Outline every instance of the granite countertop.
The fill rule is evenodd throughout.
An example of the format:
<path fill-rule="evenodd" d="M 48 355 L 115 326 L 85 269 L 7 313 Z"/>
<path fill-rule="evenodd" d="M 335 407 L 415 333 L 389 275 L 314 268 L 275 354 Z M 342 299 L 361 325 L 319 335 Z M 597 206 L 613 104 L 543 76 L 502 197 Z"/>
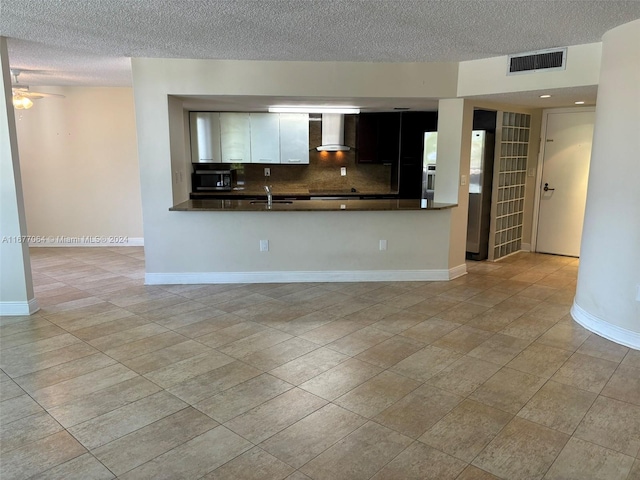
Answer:
<path fill-rule="evenodd" d="M 381 196 L 394 194 L 387 192 L 359 190 L 356 193 L 349 190 L 314 190 L 300 187 L 300 188 L 290 186 L 286 188 L 273 187 L 272 194 L 276 197 L 326 196 L 336 196 L 353 197 L 377 195 Z M 263 188 L 248 187 L 250 188 L 237 188 L 226 191 L 218 191 L 196 192 L 191 193 L 191 197 L 204 197 L 213 198 L 217 196 L 224 197 L 236 196 L 241 197 L 257 196 L 262 197 L 267 197 Z"/>
<path fill-rule="evenodd" d="M 223 191 L 216 191 L 194 192 L 190 194 L 195 197 L 204 196 L 208 197 L 221 196 L 227 197 L 230 196 L 266 196 L 264 188 L 248 187 L 250 188 L 235 188 L 231 190 Z M 277 188 L 272 189 L 273 195 L 284 196 L 309 196 L 309 190 L 305 188 L 300 188 L 290 187 L 285 189 Z"/>
<path fill-rule="evenodd" d="M 270 211 L 278 211 L 282 212 L 293 211 L 339 211 L 343 210 L 356 211 L 393 211 L 426 210 L 440 210 L 455 207 L 458 204 L 438 203 L 424 199 L 348 199 L 334 200 L 330 199 L 318 200 L 294 200 L 290 201 L 274 200 L 270 207 L 265 200 L 254 201 L 242 199 L 193 199 L 176 205 L 168 210 L 173 211 L 247 211 L 251 212 Z"/>

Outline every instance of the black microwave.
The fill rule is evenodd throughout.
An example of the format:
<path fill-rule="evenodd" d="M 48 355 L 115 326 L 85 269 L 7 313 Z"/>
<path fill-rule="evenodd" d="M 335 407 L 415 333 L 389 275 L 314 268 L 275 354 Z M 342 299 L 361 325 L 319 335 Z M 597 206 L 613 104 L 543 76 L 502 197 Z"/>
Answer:
<path fill-rule="evenodd" d="M 194 192 L 213 191 L 230 191 L 236 183 L 236 171 L 232 169 L 228 170 L 216 169 L 208 169 L 196 168 L 192 176 L 192 188 Z"/>

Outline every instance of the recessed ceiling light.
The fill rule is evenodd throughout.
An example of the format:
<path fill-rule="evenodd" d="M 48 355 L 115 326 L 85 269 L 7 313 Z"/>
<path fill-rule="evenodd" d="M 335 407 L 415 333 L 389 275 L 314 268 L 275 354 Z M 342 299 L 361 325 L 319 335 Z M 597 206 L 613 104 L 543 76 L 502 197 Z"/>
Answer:
<path fill-rule="evenodd" d="M 552 96 L 548 94 L 543 94 L 545 95 L 540 95 L 539 98 L 549 98 Z"/>
<path fill-rule="evenodd" d="M 298 106 L 275 106 L 269 107 L 268 111 L 272 113 L 325 113 L 348 114 L 356 114 L 360 113 L 360 109 L 358 107 L 348 106 L 334 106 L 330 107 L 326 106 L 300 105 Z"/>
<path fill-rule="evenodd" d="M 585 103 L 584 101 L 576 101 L 575 104 L 577 105 L 581 105 Z"/>

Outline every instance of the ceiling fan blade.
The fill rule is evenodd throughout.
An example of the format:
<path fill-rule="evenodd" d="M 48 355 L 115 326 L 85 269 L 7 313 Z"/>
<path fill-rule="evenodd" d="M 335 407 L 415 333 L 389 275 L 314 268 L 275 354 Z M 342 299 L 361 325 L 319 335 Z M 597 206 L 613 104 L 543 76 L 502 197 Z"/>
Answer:
<path fill-rule="evenodd" d="M 50 98 L 52 97 L 65 98 L 65 96 L 66 95 L 41 92 L 30 91 L 31 98 Z"/>
<path fill-rule="evenodd" d="M 38 99 L 48 97 L 52 97 L 65 98 L 65 96 L 61 94 L 57 94 L 41 92 L 33 91 L 29 90 L 29 88 L 23 85 L 19 87 L 13 86 L 13 94 L 32 99 Z"/>

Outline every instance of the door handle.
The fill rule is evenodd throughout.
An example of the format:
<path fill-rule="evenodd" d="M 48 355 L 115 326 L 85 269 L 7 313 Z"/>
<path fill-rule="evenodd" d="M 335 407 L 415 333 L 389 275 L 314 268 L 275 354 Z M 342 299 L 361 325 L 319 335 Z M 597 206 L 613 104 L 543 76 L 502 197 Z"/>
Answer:
<path fill-rule="evenodd" d="M 543 190 L 546 192 L 547 191 L 553 191 L 556 189 L 554 188 L 549 188 L 548 183 L 545 183 L 544 186 Z"/>

